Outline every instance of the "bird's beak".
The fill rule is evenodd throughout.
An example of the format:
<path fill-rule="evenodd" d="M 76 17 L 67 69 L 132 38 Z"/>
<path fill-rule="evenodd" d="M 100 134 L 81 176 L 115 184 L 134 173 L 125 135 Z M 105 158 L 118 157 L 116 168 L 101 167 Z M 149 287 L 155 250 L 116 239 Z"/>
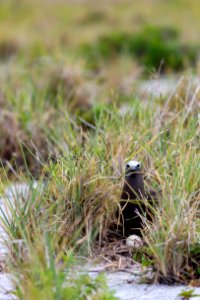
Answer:
<path fill-rule="evenodd" d="M 137 167 L 133 167 L 129 169 L 132 171 L 136 171 L 140 169 Z"/>
<path fill-rule="evenodd" d="M 130 176 L 131 175 L 139 172 L 140 170 L 140 168 L 136 167 L 130 167 L 132 168 L 127 168 L 126 171 L 126 176 Z"/>
<path fill-rule="evenodd" d="M 132 168 L 128 168 L 126 171 L 126 175 L 130 175 L 137 172 L 139 169 L 136 167 L 130 167 Z"/>

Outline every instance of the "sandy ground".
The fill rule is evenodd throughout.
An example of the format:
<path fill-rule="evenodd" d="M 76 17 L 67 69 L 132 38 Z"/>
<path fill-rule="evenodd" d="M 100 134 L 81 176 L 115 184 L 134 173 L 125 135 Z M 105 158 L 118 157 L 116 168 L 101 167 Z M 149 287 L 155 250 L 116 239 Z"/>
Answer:
<path fill-rule="evenodd" d="M 174 300 L 182 299 L 178 296 L 183 290 L 192 289 L 192 287 L 182 286 L 183 285 L 174 286 L 170 286 L 157 284 L 153 285 L 143 284 L 138 284 L 135 275 L 125 272 L 119 272 L 111 273 L 107 272 L 106 275 L 108 285 L 110 289 L 115 291 L 115 295 L 122 300 L 132 300 L 136 299 L 145 300 Z M 195 299 L 200 300 L 200 291 L 200 287 L 195 289 L 195 294 L 199 294 Z M 93 276 L 95 276 L 95 273 L 89 273 Z"/>

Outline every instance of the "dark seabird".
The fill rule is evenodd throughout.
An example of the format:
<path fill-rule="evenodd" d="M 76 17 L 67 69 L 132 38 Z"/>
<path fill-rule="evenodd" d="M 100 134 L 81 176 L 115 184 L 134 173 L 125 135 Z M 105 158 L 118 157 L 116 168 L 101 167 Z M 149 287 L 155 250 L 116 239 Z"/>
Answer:
<path fill-rule="evenodd" d="M 134 234 L 141 236 L 141 230 L 144 226 L 143 222 L 143 218 L 147 218 L 148 220 L 152 220 L 152 207 L 157 199 L 156 191 L 148 191 L 150 192 L 145 191 L 143 176 L 141 169 L 141 163 L 137 161 L 132 160 L 126 164 L 125 179 L 121 196 L 120 207 L 120 225 L 119 227 L 123 233 L 123 236 L 127 237 L 128 236 Z"/>

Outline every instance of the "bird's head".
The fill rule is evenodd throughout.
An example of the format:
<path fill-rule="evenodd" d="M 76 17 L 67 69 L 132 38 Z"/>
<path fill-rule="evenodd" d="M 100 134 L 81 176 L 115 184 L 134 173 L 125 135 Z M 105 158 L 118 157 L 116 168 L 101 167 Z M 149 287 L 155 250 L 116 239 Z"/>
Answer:
<path fill-rule="evenodd" d="M 130 161 L 127 163 L 126 162 L 126 167 L 125 172 L 126 176 L 130 176 L 136 173 L 139 173 L 141 170 L 141 163 L 137 161 L 132 160 Z"/>

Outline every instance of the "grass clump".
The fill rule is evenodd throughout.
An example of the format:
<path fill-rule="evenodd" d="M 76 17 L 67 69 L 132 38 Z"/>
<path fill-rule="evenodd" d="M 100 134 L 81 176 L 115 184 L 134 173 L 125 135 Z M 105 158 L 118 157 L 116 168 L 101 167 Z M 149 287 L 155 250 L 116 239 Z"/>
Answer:
<path fill-rule="evenodd" d="M 194 160 L 195 154 L 191 151 L 190 155 L 184 151 L 182 151 L 183 157 L 175 166 L 171 165 L 171 177 L 175 176 L 174 179 L 174 185 L 168 184 L 166 179 L 164 180 L 166 184 L 161 206 L 157 213 L 153 224 L 147 226 L 149 231 L 150 232 L 146 233 L 144 238 L 150 249 L 154 264 L 154 266 L 157 271 L 157 278 L 159 282 L 163 282 L 174 283 L 175 281 L 184 282 L 190 279 L 199 277 L 198 272 L 198 266 L 199 262 L 198 257 L 198 249 L 196 241 L 198 240 L 198 230 L 195 220 L 197 216 L 198 197 L 192 198 L 193 191 L 197 191 L 200 179 L 197 173 L 198 165 L 197 160 Z M 196 245 L 196 260 L 194 254 L 192 265 L 190 258 L 195 245 Z M 178 168 L 178 173 L 174 168 Z M 169 191 L 171 188 L 171 196 Z"/>
<path fill-rule="evenodd" d="M 95 42 L 93 44 L 83 45 L 81 50 L 86 58 L 87 58 L 89 66 L 93 68 L 97 67 L 99 63 L 103 62 L 111 58 L 125 53 L 125 51 L 128 51 L 127 46 L 128 42 L 130 38 L 129 34 L 124 33 L 120 32 L 114 32 L 109 35 L 103 36 L 101 37 Z"/>
<path fill-rule="evenodd" d="M 105 286 L 101 278 L 93 279 L 85 275 L 72 278 L 66 280 L 68 273 L 59 269 L 59 263 L 64 266 L 63 258 L 70 251 L 81 254 L 92 254 L 92 242 L 98 239 L 100 243 L 107 233 L 111 221 L 110 217 L 115 208 L 118 191 L 117 187 L 119 178 L 113 178 L 112 166 L 109 158 L 116 149 L 117 141 L 111 150 L 109 143 L 104 145 L 104 137 L 94 133 L 82 133 L 85 140 L 81 139 L 81 129 L 76 126 L 72 120 L 66 119 L 60 132 L 52 129 L 51 136 L 58 148 L 57 160 L 44 166 L 44 174 L 41 178 L 42 190 L 39 186 L 35 189 L 30 185 L 30 192 L 27 197 L 15 196 L 15 207 L 11 201 L 8 205 L 12 212 L 12 218 L 4 219 L 4 225 L 10 237 L 10 247 L 12 256 L 10 268 L 16 277 L 18 287 L 17 292 L 21 299 L 32 299 L 35 294 L 38 299 L 47 299 L 52 292 L 52 286 L 57 289 L 58 296 L 51 294 L 52 299 L 63 298 L 68 293 L 79 300 L 78 295 L 81 289 L 80 299 L 91 297 L 91 299 L 115 299 Z M 55 275 L 45 262 L 46 248 L 43 244 L 45 235 L 50 235 L 53 256 L 57 262 Z M 115 120 L 108 120 L 107 126 Z M 17 273 L 20 267 L 20 277 Z M 96 142 L 94 136 L 96 134 Z"/>
<path fill-rule="evenodd" d="M 73 255 L 69 252 L 64 253 L 59 256 L 57 252 L 56 257 L 52 245 L 52 240 L 51 235 L 46 233 L 42 238 L 40 235 L 40 242 L 35 244 L 36 238 L 33 244 L 29 243 L 29 247 L 22 260 L 17 259 L 14 264 L 17 267 L 13 269 L 16 283 L 16 288 L 15 295 L 20 299 L 30 299 L 28 300 L 37 299 L 60 299 L 83 300 L 81 299 L 117 300 L 113 292 L 108 289 L 103 273 L 95 278 L 91 277 L 82 270 L 75 269 L 74 263 L 75 263 Z M 19 265 L 21 270 L 19 275 Z M 23 273 L 23 279 L 20 278 Z"/>
<path fill-rule="evenodd" d="M 45 84 L 46 92 L 46 98 L 50 103 L 53 108 L 58 109 L 63 105 L 70 112 L 82 113 L 87 111 L 91 109 L 92 105 L 96 99 L 96 89 L 95 85 L 88 80 L 85 75 L 81 69 L 75 68 L 71 65 L 66 66 L 58 67 L 51 68 L 53 69 L 49 71 L 48 78 L 49 78 Z"/>
<path fill-rule="evenodd" d="M 46 140 L 44 128 L 40 127 L 36 124 L 34 120 L 27 120 L 27 116 L 21 114 L 20 116 L 13 112 L 8 112 L 7 109 L 2 109 L 0 113 L 0 127 L 1 135 L 0 156 L 2 165 L 7 168 L 8 172 L 12 172 L 14 170 L 19 170 L 28 171 L 33 174 L 37 177 L 40 173 L 43 163 L 47 161 L 51 154 L 50 146 Z M 22 121 L 21 116 L 23 119 Z"/>
<path fill-rule="evenodd" d="M 12 58 L 18 54 L 20 46 L 17 42 L 18 41 L 12 40 L 7 40 L 5 39 L 0 41 L 0 60 L 1 62 L 6 60 Z"/>
<path fill-rule="evenodd" d="M 27 67 L 23 64 L 14 69 L 10 68 L 1 79 L 0 104 L 1 104 L 0 119 L 0 131 L 1 135 L 0 156 L 3 166 L 11 167 L 16 170 L 16 168 L 25 170 L 28 166 L 28 169 L 34 176 L 39 175 L 44 163 L 55 155 L 54 148 L 49 139 L 48 135 L 51 128 L 60 126 L 59 122 L 62 112 L 67 111 L 81 117 L 85 114 L 91 115 L 93 109 L 92 107 L 96 99 L 96 86 L 91 82 L 86 79 L 79 68 L 75 68 L 70 65 L 64 66 L 56 65 L 52 63 L 44 67 L 43 62 L 34 62 L 31 73 Z M 9 77 L 9 87 L 6 83 Z M 41 80 L 38 80 L 38 76 L 41 76 Z"/>
<path fill-rule="evenodd" d="M 170 28 L 166 28 L 146 27 L 142 32 L 137 34 L 133 40 L 130 46 L 130 50 L 137 59 L 144 65 L 147 70 L 155 69 L 156 70 L 160 69 L 161 73 L 168 70 L 178 71 L 182 70 L 187 65 L 194 66 L 197 60 L 198 53 L 196 48 L 191 46 L 186 46 L 181 43 L 179 39 L 179 35 L 176 29 Z"/>
<path fill-rule="evenodd" d="M 144 238 L 148 246 L 147 256 L 150 255 L 156 271 L 156 280 L 169 283 L 180 282 L 188 282 L 192 279 L 199 279 L 198 269 L 199 261 L 199 224 L 198 220 L 199 212 L 199 188 L 200 178 L 198 170 L 199 168 L 199 159 L 198 120 L 196 112 L 198 97 L 193 98 L 193 106 L 188 104 L 188 99 L 180 97 L 171 97 L 166 105 L 165 102 L 165 114 L 163 122 L 167 125 L 167 134 L 160 144 L 163 154 L 162 160 L 161 177 L 162 198 L 155 215 L 154 223 L 146 223 L 147 229 L 144 234 Z M 173 115 L 176 111 L 174 119 L 174 116 L 169 123 L 169 114 Z M 183 105 L 178 105 L 179 100 Z"/>
<path fill-rule="evenodd" d="M 161 72 L 165 72 L 169 70 L 174 71 L 179 71 L 188 65 L 193 67 L 197 61 L 198 55 L 198 47 L 185 45 L 180 41 L 178 32 L 174 28 L 146 27 L 140 32 L 136 34 L 125 32 L 115 32 L 102 36 L 94 43 L 83 46 L 82 50 L 88 61 L 89 66 L 93 68 L 98 68 L 99 65 L 110 59 L 123 55 L 128 55 L 132 57 L 148 71 L 153 69 L 158 70 L 159 68 Z"/>

